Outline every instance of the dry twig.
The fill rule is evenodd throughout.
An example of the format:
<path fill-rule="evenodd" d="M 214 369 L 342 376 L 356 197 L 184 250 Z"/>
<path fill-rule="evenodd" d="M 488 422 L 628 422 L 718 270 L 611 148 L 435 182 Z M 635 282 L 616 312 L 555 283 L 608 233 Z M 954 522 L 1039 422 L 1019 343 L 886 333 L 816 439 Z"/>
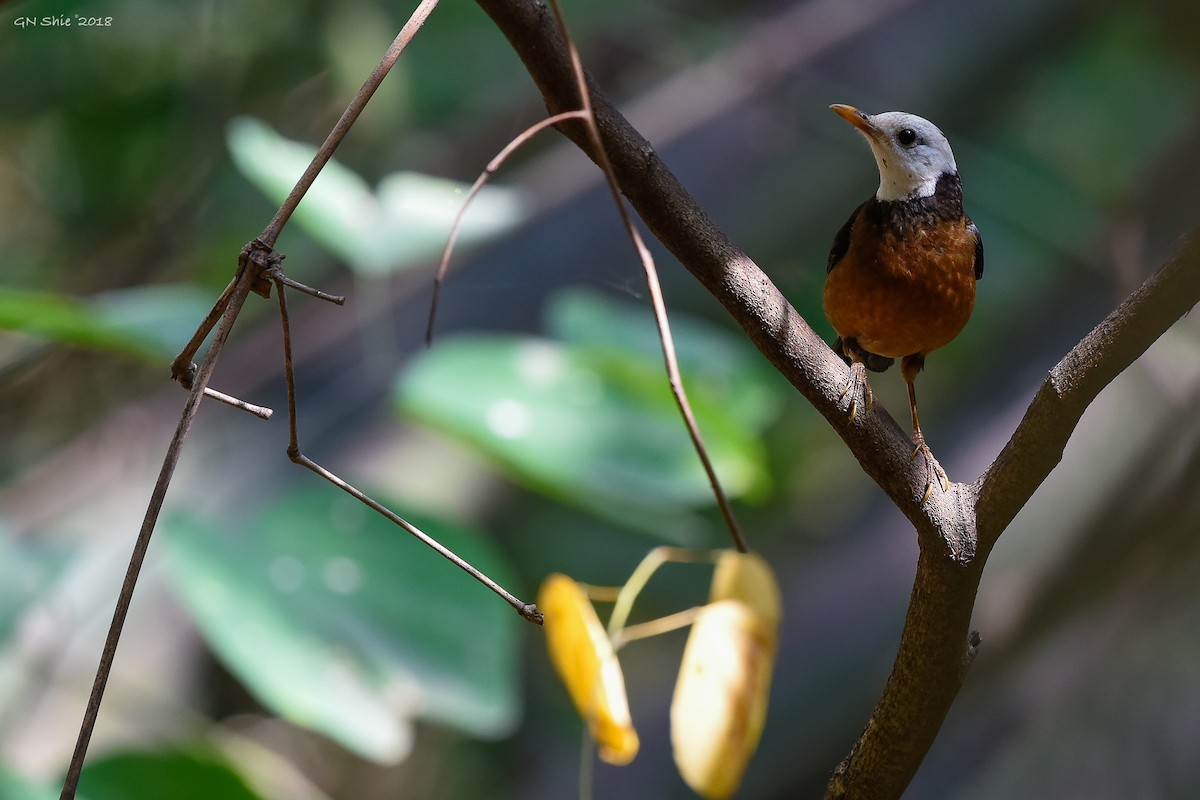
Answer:
<path fill-rule="evenodd" d="M 234 280 L 225 289 L 186 346 L 172 363 L 172 377 L 190 392 L 166 454 L 134 547 L 112 618 L 59 800 L 74 798 L 131 600 L 170 482 L 201 400 L 208 396 L 267 419 L 272 411 L 209 389 L 208 384 L 232 327 L 251 291 L 267 298 L 273 282 L 277 291 L 283 328 L 289 407 L 289 457 L 335 484 L 393 521 L 448 558 L 507 601 L 525 618 L 540 624 L 541 616 L 533 605 L 524 603 L 439 543 L 300 453 L 296 429 L 295 398 L 284 288 L 288 286 L 323 300 L 343 304 L 344 298 L 323 293 L 287 278 L 279 269 L 283 257 L 274 251 L 274 244 L 296 207 L 407 45 L 436 5 L 438 0 L 422 1 L 345 111 L 302 176 L 260 236 L 243 248 Z M 199 368 L 191 361 L 213 328 L 216 332 Z"/>

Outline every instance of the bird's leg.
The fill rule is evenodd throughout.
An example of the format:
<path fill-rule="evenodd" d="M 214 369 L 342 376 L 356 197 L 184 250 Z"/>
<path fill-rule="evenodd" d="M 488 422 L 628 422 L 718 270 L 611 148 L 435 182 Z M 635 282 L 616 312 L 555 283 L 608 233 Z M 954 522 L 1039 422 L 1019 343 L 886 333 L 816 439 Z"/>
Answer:
<path fill-rule="evenodd" d="M 919 453 L 923 456 L 928 472 L 928 476 L 921 503 L 928 500 L 935 482 L 946 492 L 949 488 L 949 482 L 946 473 L 934 459 L 920 427 L 915 391 L 915 376 L 923 366 L 923 356 L 908 356 L 903 359 L 901 366 L 902 374 L 907 386 L 912 418 L 913 433 L 912 438 L 914 449 L 910 458 L 915 458 Z"/>
<path fill-rule="evenodd" d="M 855 421 L 858 411 L 858 397 L 861 392 L 867 412 L 872 409 L 874 402 L 874 397 L 866 375 L 865 353 L 859 348 L 853 339 L 843 341 L 842 348 L 846 356 L 851 359 L 849 379 L 838 398 L 840 399 L 850 395 L 849 416 L 851 422 Z"/>

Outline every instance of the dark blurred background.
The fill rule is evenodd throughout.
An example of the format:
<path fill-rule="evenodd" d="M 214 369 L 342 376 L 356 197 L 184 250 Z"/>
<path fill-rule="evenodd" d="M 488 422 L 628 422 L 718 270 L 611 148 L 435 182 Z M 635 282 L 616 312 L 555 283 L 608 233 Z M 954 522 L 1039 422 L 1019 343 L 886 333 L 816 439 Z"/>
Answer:
<path fill-rule="evenodd" d="M 311 148 L 320 142 L 410 12 L 410 4 L 127 0 L 0 4 L 0 798 L 56 798 L 122 572 L 183 397 L 166 367 L 233 273 L 239 248 L 263 228 Z M 291 297 L 304 451 L 468 553 L 527 600 L 553 570 L 592 584 L 619 584 L 654 544 L 725 545 L 724 533 L 666 395 L 640 268 L 591 165 L 553 132 L 515 155 L 467 218 L 471 235 L 454 258 L 431 351 L 421 345 L 436 258 L 463 188 L 507 142 L 545 111 L 515 55 L 473 3 L 443 2 L 414 40 L 279 243 L 292 277 L 350 296 L 344 309 Z M 770 274 L 814 328 L 830 335 L 819 300 L 831 235 L 878 181 L 868 147 L 827 105 L 909 111 L 933 119 L 951 140 L 988 259 L 974 318 L 955 343 L 931 357 L 921 381 L 924 430 L 952 480 L 973 481 L 1006 441 L 1048 368 L 1164 260 L 1200 217 L 1194 189 L 1200 182 L 1200 8 L 1191 2 L 748 2 L 575 0 L 565 10 L 589 70 L 725 230 Z M 174 481 L 106 697 L 81 798 L 559 798 L 577 796 L 580 724 L 549 667 L 540 633 L 434 555 L 289 462 L 276 306 L 251 298 L 216 371 L 215 387 L 278 411 L 269 423 L 209 402 L 203 407 Z M 994 549 L 974 613 L 984 646 L 908 798 L 1191 798 L 1200 795 L 1200 510 L 1197 407 L 1200 329 L 1192 316 L 1175 326 L 1089 408 L 1061 464 Z M 786 604 L 767 728 L 739 798 L 816 797 L 864 724 L 891 666 L 916 562 L 915 535 L 818 417 L 762 360 L 685 270 L 655 250 L 693 401 L 752 543 L 777 569 Z M 667 710 L 685 633 L 628 645 L 621 656 L 643 752 L 628 768 L 596 767 L 594 797 L 689 798 L 671 763 Z M 701 602 L 709 576 L 701 566 L 670 566 L 651 582 L 635 615 L 641 620 Z M 903 420 L 903 383 L 891 372 L 873 381 L 882 405 Z"/>

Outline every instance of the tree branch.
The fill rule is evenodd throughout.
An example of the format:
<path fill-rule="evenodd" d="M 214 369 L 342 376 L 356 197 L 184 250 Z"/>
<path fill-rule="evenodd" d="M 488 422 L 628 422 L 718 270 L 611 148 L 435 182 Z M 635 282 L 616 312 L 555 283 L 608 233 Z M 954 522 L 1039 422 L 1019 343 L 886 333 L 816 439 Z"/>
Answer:
<path fill-rule="evenodd" d="M 979 641 L 977 634 L 968 634 L 972 609 L 985 559 L 976 559 L 965 565 L 922 547 L 905 625 L 893 669 L 865 729 L 847 757 L 833 772 L 825 799 L 860 798 L 872 800 L 901 797 L 932 744 L 960 688 Z"/>
<path fill-rule="evenodd" d="M 896 661 L 881 698 L 859 740 L 831 778 L 826 798 L 899 798 L 933 742 L 965 676 L 965 669 L 979 645 L 978 634 L 969 633 L 970 616 L 986 558 L 998 537 L 1058 463 L 1067 442 L 1082 415 L 1095 397 L 1200 299 L 1200 229 L 1187 237 L 1179 254 L 1147 280 L 1052 369 L 1011 438 L 993 464 L 965 494 L 977 499 L 957 520 L 945 519 L 939 534 L 947 543 L 959 536 L 965 552 L 976 551 L 966 561 L 940 555 L 932 537 L 921 536 L 917 574 Z M 951 545 L 942 552 L 954 553 Z"/>
<path fill-rule="evenodd" d="M 846 380 L 846 366 L 805 322 L 758 266 L 728 239 L 665 166 L 650 144 L 632 127 L 589 78 L 588 85 L 604 147 L 621 189 L 654 234 L 727 310 L 763 354 L 828 421 L 863 468 L 916 527 L 920 552 L 910 604 L 892 673 L 860 739 L 831 778 L 826 798 L 894 799 L 902 794 L 933 742 L 980 642 L 968 625 L 985 560 L 997 538 L 1061 458 L 1061 453 L 1083 412 L 1100 391 L 1200 298 L 1200 233 L 1189 237 L 1180 255 L 1150 279 L 1074 349 L 1051 372 L 1014 435 L 989 470 L 971 485 L 957 484 L 921 503 L 928 472 L 912 459 L 910 438 L 880 406 L 850 421 L 840 395 Z M 476 0 L 511 43 L 543 95 L 550 114 L 578 107 L 578 98 L 567 53 L 552 16 L 538 0 Z M 559 129 L 595 161 L 596 156 L 582 126 L 566 123 Z"/>
<path fill-rule="evenodd" d="M 1023 505 L 1061 459 L 1064 448 L 1083 413 L 1100 392 L 1200 300 L 1200 229 L 1191 232 L 1183 241 L 1178 254 L 1152 276 L 1080 342 L 1050 371 L 1013 435 L 989 469 L 977 481 L 979 496 L 976 509 L 981 547 L 989 549 Z"/>

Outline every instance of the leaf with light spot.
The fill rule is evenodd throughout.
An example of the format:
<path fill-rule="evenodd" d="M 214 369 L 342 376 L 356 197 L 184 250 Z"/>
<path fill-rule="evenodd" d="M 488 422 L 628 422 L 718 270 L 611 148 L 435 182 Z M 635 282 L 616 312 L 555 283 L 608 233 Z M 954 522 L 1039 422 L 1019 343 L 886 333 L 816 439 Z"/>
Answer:
<path fill-rule="evenodd" d="M 411 745 L 413 719 L 433 719 L 485 738 L 510 733 L 518 716 L 517 637 L 520 619 L 508 606 L 404 531 L 333 488 L 322 486 L 279 499 L 242 530 L 232 531 L 190 517 L 168 519 L 163 532 L 171 581 L 215 653 L 260 701 L 287 720 L 323 733 L 363 756 L 385 763 L 403 759 Z M 512 586 L 512 574 L 495 550 L 476 532 L 440 521 L 413 517 L 412 521 L 501 582 Z"/>
<path fill-rule="evenodd" d="M 320 173 L 294 214 L 295 223 L 361 275 L 380 276 L 432 263 L 439 256 L 469 189 L 468 184 L 413 172 L 398 172 L 385 176 L 374 193 L 363 178 L 333 158 Z M 228 126 L 228 145 L 236 165 L 274 204 L 283 202 L 318 150 L 312 145 L 284 138 L 265 123 L 252 117 L 237 117 Z M 461 250 L 506 232 L 524 219 L 522 196 L 514 189 L 488 185 L 477 194 L 460 227 L 458 241 Z"/>
<path fill-rule="evenodd" d="M 691 512 L 713 504 L 713 495 L 665 378 L 660 354 L 612 336 L 602 342 L 586 331 L 597 324 L 604 305 L 575 303 L 557 316 L 559 330 L 570 329 L 574 343 L 506 335 L 462 335 L 440 339 L 432 350 L 418 357 L 397 381 L 396 401 L 406 414 L 468 442 L 494 459 L 515 479 L 551 495 L 668 540 L 685 539 L 695 521 Z M 703 372 L 695 381 L 685 372 L 689 396 L 712 460 L 727 492 L 734 497 L 764 492 L 769 482 L 760 430 L 774 414 L 767 391 L 745 386 L 750 380 L 728 381 Z M 737 373 L 732 349 L 722 356 L 722 377 Z M 624 327 L 629 320 L 619 315 L 612 323 Z M 710 330 L 708 334 L 714 342 L 721 335 Z"/>

